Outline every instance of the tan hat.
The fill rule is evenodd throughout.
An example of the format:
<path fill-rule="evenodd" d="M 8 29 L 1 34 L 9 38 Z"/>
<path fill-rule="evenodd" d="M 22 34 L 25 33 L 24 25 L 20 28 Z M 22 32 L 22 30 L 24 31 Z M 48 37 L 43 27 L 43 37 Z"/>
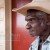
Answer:
<path fill-rule="evenodd" d="M 33 0 L 33 1 L 27 4 L 22 7 L 17 9 L 18 8 L 13 9 L 12 11 L 21 13 L 22 14 L 25 16 L 26 16 L 28 8 L 29 9 L 35 9 L 43 11 L 49 14 L 50 14 L 50 0 Z"/>

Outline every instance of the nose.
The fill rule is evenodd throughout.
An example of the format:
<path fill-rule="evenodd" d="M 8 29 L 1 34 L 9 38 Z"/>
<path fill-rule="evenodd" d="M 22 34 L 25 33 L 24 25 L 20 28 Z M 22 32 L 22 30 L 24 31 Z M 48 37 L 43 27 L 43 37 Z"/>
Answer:
<path fill-rule="evenodd" d="M 27 29 L 28 29 L 32 28 L 31 24 L 27 23 L 26 28 Z"/>

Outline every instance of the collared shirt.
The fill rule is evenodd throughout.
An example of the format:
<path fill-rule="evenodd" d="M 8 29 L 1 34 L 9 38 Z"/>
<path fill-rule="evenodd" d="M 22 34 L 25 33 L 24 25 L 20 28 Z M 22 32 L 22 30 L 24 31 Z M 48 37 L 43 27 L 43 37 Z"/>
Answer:
<path fill-rule="evenodd" d="M 31 43 L 29 50 L 38 50 L 39 41 L 40 39 L 41 38 L 37 37 L 36 40 Z M 50 35 L 43 44 L 42 42 L 42 45 L 41 50 L 50 50 Z"/>

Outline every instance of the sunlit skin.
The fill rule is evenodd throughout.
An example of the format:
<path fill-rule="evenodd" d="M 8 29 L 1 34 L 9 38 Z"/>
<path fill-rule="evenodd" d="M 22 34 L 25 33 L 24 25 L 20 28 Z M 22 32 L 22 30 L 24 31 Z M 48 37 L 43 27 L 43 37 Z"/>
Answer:
<path fill-rule="evenodd" d="M 46 40 L 50 33 L 50 18 L 49 20 L 50 14 L 48 14 L 42 11 L 38 10 L 31 9 L 27 11 L 27 15 L 26 15 L 25 19 L 27 22 L 26 28 L 30 31 L 29 32 L 32 37 L 36 36 L 40 36 L 40 37 L 44 43 L 45 39 Z"/>

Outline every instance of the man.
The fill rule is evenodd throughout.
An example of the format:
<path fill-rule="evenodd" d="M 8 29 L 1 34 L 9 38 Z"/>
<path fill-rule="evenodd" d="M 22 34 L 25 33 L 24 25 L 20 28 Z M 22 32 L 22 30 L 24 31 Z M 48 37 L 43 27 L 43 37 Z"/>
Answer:
<path fill-rule="evenodd" d="M 29 31 L 29 32 L 32 37 L 37 36 L 39 36 L 35 39 L 36 40 L 32 42 L 30 46 L 29 50 L 50 50 L 50 1 L 48 0 L 33 0 L 32 2 L 18 9 L 12 10 L 15 11 L 16 11 L 24 15 L 25 15 L 25 20 L 29 23 L 27 23 L 26 27 Z"/>
<path fill-rule="evenodd" d="M 35 41 L 35 42 L 32 43 L 30 48 L 29 49 L 29 50 L 33 49 L 31 50 L 42 50 L 40 49 L 44 50 L 48 50 L 46 49 L 50 50 L 48 48 L 50 43 L 50 39 L 49 40 L 46 38 L 50 38 L 49 35 L 50 35 L 50 19 L 49 21 L 50 14 L 48 14 L 42 11 L 33 9 L 29 9 L 27 12 L 27 16 L 25 18 L 26 21 L 28 22 L 26 26 L 28 26 L 26 28 L 28 29 L 30 34 L 32 37 L 37 36 L 41 37 L 39 39 L 38 37 Z M 43 48 L 41 47 L 46 46 Z M 34 47 L 35 45 L 35 49 Z M 46 39 L 47 39 L 47 40 L 46 41 Z M 36 43 L 36 41 L 37 41 L 37 42 Z M 32 47 L 32 48 L 31 49 L 31 47 Z"/>

